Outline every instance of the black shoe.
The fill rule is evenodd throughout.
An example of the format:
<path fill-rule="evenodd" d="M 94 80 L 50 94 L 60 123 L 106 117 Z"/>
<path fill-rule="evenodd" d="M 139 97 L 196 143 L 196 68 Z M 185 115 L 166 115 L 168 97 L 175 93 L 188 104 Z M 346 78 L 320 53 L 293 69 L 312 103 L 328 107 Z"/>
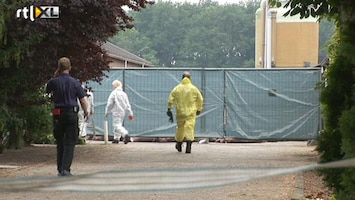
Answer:
<path fill-rule="evenodd" d="M 61 176 L 73 176 L 70 171 L 64 170 L 63 170 L 60 175 Z"/>
<path fill-rule="evenodd" d="M 127 135 L 125 135 L 124 138 L 124 144 L 128 144 L 126 143 L 130 142 L 130 137 Z"/>
<path fill-rule="evenodd" d="M 118 144 L 119 142 L 119 140 L 115 139 L 111 142 L 114 144 Z"/>
<path fill-rule="evenodd" d="M 187 144 L 186 149 L 186 153 L 191 153 L 191 151 L 192 141 L 188 141 L 186 142 Z"/>
<path fill-rule="evenodd" d="M 178 152 L 181 152 L 182 150 L 182 142 L 176 142 L 176 143 L 175 147 Z"/>

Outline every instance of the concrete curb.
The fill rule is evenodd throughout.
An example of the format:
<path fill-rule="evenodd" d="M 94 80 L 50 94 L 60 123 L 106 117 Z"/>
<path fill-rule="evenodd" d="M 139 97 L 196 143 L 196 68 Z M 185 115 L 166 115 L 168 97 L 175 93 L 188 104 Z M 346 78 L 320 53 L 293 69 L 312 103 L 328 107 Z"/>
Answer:
<path fill-rule="evenodd" d="M 306 198 L 304 196 L 304 188 L 303 177 L 303 173 L 301 172 L 299 173 L 297 173 L 296 178 L 295 176 L 296 180 L 295 189 L 293 194 L 291 198 L 291 200 L 306 200 Z"/>

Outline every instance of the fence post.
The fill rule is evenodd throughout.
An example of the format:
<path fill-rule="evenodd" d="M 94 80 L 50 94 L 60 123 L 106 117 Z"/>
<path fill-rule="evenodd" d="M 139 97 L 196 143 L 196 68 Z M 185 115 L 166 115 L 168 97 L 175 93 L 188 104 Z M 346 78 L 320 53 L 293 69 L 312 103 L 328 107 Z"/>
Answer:
<path fill-rule="evenodd" d="M 108 122 L 106 118 L 104 121 L 104 143 L 107 144 L 108 142 Z"/>

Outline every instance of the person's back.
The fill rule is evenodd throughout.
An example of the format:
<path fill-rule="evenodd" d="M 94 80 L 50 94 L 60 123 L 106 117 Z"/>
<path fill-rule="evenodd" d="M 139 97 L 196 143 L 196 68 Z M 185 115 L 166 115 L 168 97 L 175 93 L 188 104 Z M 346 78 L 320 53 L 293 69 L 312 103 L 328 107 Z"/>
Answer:
<path fill-rule="evenodd" d="M 52 91 L 52 99 L 54 103 L 54 106 L 59 108 L 74 107 L 78 107 L 77 99 L 78 97 L 77 91 L 80 90 L 81 86 L 79 82 L 68 74 L 69 73 L 63 73 L 60 75 L 50 80 L 47 85 L 47 89 Z"/>
<path fill-rule="evenodd" d="M 70 168 L 72 163 L 74 153 L 74 149 L 78 136 L 78 114 L 79 108 L 77 99 L 79 99 L 84 111 L 84 115 L 87 116 L 87 107 L 85 97 L 86 94 L 78 81 L 69 75 L 71 68 L 70 60 L 65 57 L 58 59 L 58 68 L 55 73 L 55 77 L 48 81 L 46 88 L 46 93 L 51 94 L 51 98 L 54 104 L 54 107 L 52 112 L 53 118 L 53 133 L 57 146 L 57 166 L 58 176 L 71 176 Z"/>
<path fill-rule="evenodd" d="M 198 110 L 202 110 L 202 99 L 199 92 L 198 88 L 194 86 L 191 82 L 189 78 L 184 78 L 180 84 L 174 88 L 171 94 L 174 99 L 174 103 L 176 104 L 176 109 L 177 119 L 187 117 L 196 114 L 197 109 Z"/>
<path fill-rule="evenodd" d="M 131 110 L 130 103 L 129 103 L 127 94 L 122 90 L 122 87 L 118 87 L 113 90 L 111 98 L 113 102 L 113 106 L 112 111 L 113 113 L 116 112 L 125 114 L 127 110 L 128 111 Z M 131 114 L 130 112 L 129 114 Z"/>
<path fill-rule="evenodd" d="M 171 123 L 173 120 L 171 109 L 176 104 L 176 111 L 177 127 L 175 135 L 176 144 L 175 148 L 180 152 L 182 151 L 182 143 L 185 139 L 187 143 L 186 149 L 186 153 L 191 153 L 191 145 L 194 140 L 194 131 L 196 119 L 196 115 L 199 115 L 203 107 L 203 98 L 198 88 L 193 85 L 190 78 L 190 73 L 184 71 L 183 78 L 180 84 L 175 87 L 170 93 L 168 103 L 168 109 L 167 114 L 170 118 Z"/>
<path fill-rule="evenodd" d="M 87 93 L 87 97 L 88 107 L 89 116 L 93 115 L 94 111 L 94 95 L 92 91 L 90 90 L 92 89 L 88 89 Z"/>
<path fill-rule="evenodd" d="M 119 141 L 122 135 L 124 138 L 124 143 L 127 144 L 130 140 L 128 132 L 123 126 L 123 122 L 127 111 L 128 113 L 130 122 L 131 121 L 135 120 L 134 119 L 133 113 L 131 107 L 127 94 L 123 91 L 121 82 L 117 80 L 115 80 L 112 84 L 114 88 L 114 89 L 110 94 L 108 98 L 107 103 L 105 110 L 105 116 L 106 118 L 109 113 L 112 113 L 113 119 L 112 117 L 112 121 L 114 128 L 114 136 L 113 143 L 119 143 Z"/>

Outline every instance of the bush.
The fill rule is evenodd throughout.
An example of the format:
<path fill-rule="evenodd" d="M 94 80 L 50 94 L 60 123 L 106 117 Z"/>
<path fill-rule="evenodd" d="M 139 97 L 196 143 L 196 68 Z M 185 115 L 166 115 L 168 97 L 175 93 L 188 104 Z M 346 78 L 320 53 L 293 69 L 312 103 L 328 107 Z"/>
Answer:
<path fill-rule="evenodd" d="M 4 105 L 0 105 L 0 144 L 5 144 L 8 134 L 7 125 L 7 121 L 10 115 L 9 114 L 8 108 Z"/>
<path fill-rule="evenodd" d="M 52 134 L 52 125 L 51 106 L 46 104 L 45 105 L 33 106 L 29 106 L 23 109 L 23 116 L 25 119 L 25 127 L 26 131 L 25 136 L 25 142 L 28 144 L 32 143 L 43 144 L 53 144 L 55 140 Z"/>
<path fill-rule="evenodd" d="M 319 152 L 321 159 L 320 163 L 325 163 L 340 160 L 344 157 L 340 149 L 341 147 L 341 134 L 339 130 L 336 130 L 330 131 L 326 129 L 321 132 L 318 141 L 317 151 Z M 341 188 L 340 182 L 341 180 L 341 174 L 343 170 L 344 169 L 340 169 L 336 168 L 337 169 L 319 169 L 320 174 L 322 175 L 328 187 L 338 190 Z"/>
<path fill-rule="evenodd" d="M 339 32 L 336 32 L 332 40 L 329 50 L 329 54 L 331 62 L 325 73 L 325 83 L 321 95 L 321 99 L 325 124 L 325 128 L 319 136 L 319 141 L 317 149 L 320 155 L 320 162 L 323 163 L 335 161 L 343 159 L 344 155 L 341 149 L 342 147 L 342 134 L 339 128 L 339 120 L 344 110 L 349 104 L 349 97 L 351 96 L 352 74 L 352 70 L 347 60 L 340 55 L 338 50 L 339 48 Z M 337 192 L 341 190 L 341 175 L 345 169 L 321 169 L 320 171 L 329 187 L 333 188 Z"/>
<path fill-rule="evenodd" d="M 352 106 L 351 110 L 344 111 L 339 121 L 340 121 L 340 130 L 342 134 L 342 151 L 345 155 L 344 158 L 354 158 L 355 156 L 355 136 L 354 131 L 355 133 L 355 106 Z M 349 169 L 345 169 L 342 175 L 341 183 L 340 183 L 342 187 L 338 195 L 338 199 L 355 199 L 355 169 L 351 168 L 347 168 Z"/>
<path fill-rule="evenodd" d="M 325 125 L 325 129 L 320 135 L 317 151 L 320 153 L 322 163 L 340 160 L 353 157 L 355 156 L 355 90 L 354 86 L 355 78 L 355 60 L 353 55 L 354 43 L 352 24 L 348 24 L 342 27 L 346 29 L 337 28 L 337 31 L 334 36 L 328 50 L 331 62 L 326 74 L 326 83 L 321 96 L 321 100 L 324 106 Z M 355 199 L 355 170 L 352 168 L 340 168 L 336 169 L 322 169 L 321 171 L 328 185 L 334 188 L 337 195 L 337 199 Z"/>
<path fill-rule="evenodd" d="M 86 144 L 86 139 L 81 137 L 80 137 L 79 136 L 78 141 L 77 143 L 81 145 Z"/>
<path fill-rule="evenodd" d="M 22 131 L 23 125 L 23 121 L 15 111 L 11 110 L 10 109 L 7 105 L 2 104 L 1 106 L 0 104 L 0 143 L 2 146 L 2 148 L 7 148 L 20 149 L 24 146 L 23 139 Z"/>

